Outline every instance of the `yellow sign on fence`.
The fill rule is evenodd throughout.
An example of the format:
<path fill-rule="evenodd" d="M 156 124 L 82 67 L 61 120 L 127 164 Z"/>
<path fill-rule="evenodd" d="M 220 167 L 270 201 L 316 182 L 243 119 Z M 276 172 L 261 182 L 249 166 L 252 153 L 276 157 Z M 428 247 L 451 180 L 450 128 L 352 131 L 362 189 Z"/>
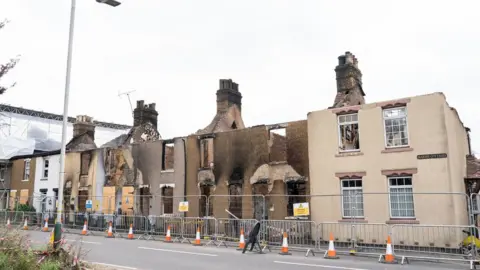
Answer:
<path fill-rule="evenodd" d="M 179 205 L 179 210 L 177 211 L 182 212 L 188 212 L 189 206 L 188 201 L 182 201 L 184 202 L 180 202 Z"/>
<path fill-rule="evenodd" d="M 309 216 L 309 203 L 294 203 L 293 206 L 294 216 Z"/>

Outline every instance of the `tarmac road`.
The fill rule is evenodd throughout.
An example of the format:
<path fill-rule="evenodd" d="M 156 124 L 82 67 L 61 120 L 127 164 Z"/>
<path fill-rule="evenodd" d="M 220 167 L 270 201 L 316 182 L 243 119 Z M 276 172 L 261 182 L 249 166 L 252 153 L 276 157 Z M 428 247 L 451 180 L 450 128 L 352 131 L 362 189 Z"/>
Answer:
<path fill-rule="evenodd" d="M 467 264 L 454 264 L 413 262 L 409 265 L 387 265 L 378 263 L 376 258 L 370 258 L 342 256 L 337 260 L 329 260 L 322 258 L 322 253 L 314 256 L 305 257 L 303 253 L 294 253 L 290 256 L 281 256 L 275 251 L 269 252 L 265 254 L 251 253 L 242 254 L 234 248 L 216 247 L 195 247 L 189 244 L 171 243 L 164 243 L 160 241 L 133 240 L 123 239 L 108 239 L 102 236 L 83 236 L 68 234 L 64 234 L 68 244 L 72 244 L 82 240 L 82 252 L 89 251 L 85 258 L 80 259 L 94 263 L 98 263 L 118 269 L 131 270 L 184 269 L 193 270 L 197 269 L 220 270 L 289 270 L 293 269 L 306 270 L 325 269 L 348 270 L 376 270 L 393 269 L 416 270 L 451 269 L 469 269 Z M 48 242 L 50 233 L 36 231 L 29 231 L 30 238 L 34 245 L 44 245 Z"/>

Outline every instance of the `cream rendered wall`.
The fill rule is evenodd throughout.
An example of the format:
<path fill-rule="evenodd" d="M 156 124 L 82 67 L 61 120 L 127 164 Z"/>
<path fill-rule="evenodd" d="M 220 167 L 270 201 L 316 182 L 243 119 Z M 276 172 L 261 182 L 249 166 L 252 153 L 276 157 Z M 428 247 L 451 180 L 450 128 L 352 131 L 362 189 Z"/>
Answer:
<path fill-rule="evenodd" d="M 449 192 L 464 192 L 462 174 L 465 164 L 464 144 L 465 132 L 458 120 L 446 112 L 447 105 L 443 94 L 436 93 L 402 100 L 407 103 L 407 118 L 410 146 L 397 152 L 386 152 L 381 103 L 368 104 L 360 106 L 359 115 L 360 152 L 344 155 L 338 153 L 338 134 L 337 115 L 330 110 L 311 112 L 308 116 L 309 148 L 311 187 L 311 194 L 320 195 L 336 195 L 312 198 L 312 220 L 319 223 L 342 221 L 341 198 L 337 195 L 341 193 L 340 181 L 336 174 L 357 172 L 359 175 L 363 174 L 363 193 L 383 193 L 381 194 L 364 194 L 364 203 L 365 223 L 403 223 L 407 221 L 390 220 L 387 177 L 381 173 L 386 170 L 404 170 L 417 171 L 413 175 L 413 193 L 432 192 L 442 193 Z M 462 204 L 463 195 L 415 195 L 414 199 L 416 219 L 407 223 L 432 224 L 466 224 L 465 208 Z M 447 153 L 449 158 L 417 160 L 416 155 L 437 153 Z M 458 150 L 460 143 L 462 150 Z"/>

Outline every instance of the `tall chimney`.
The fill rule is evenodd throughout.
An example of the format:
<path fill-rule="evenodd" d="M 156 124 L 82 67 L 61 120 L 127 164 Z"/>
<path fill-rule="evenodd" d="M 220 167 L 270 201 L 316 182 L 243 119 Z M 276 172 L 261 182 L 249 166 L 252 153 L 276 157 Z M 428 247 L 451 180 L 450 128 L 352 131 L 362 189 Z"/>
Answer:
<path fill-rule="evenodd" d="M 238 84 L 234 82 L 230 79 L 220 79 L 219 84 L 219 89 L 216 94 L 217 96 L 217 113 L 221 113 L 226 112 L 231 105 L 236 104 L 241 111 L 241 104 L 242 96 L 238 89 Z"/>
<path fill-rule="evenodd" d="M 333 107 L 339 107 L 356 105 L 360 105 L 366 103 L 364 98 L 365 94 L 362 87 L 362 74 L 358 67 L 358 61 L 356 57 L 351 53 L 347 51 L 345 54 L 338 57 L 338 64 L 335 69 L 336 74 L 337 86 L 337 94 L 334 103 Z"/>
<path fill-rule="evenodd" d="M 80 115 L 78 116 L 77 116 L 75 121 L 73 125 L 73 136 L 76 137 L 83 134 L 87 133 L 94 141 L 95 137 L 95 126 L 93 122 L 93 118 L 85 115 Z"/>
<path fill-rule="evenodd" d="M 157 129 L 158 119 L 158 113 L 156 110 L 156 105 L 155 103 L 147 104 L 144 103 L 144 100 L 137 100 L 137 105 L 133 112 L 134 116 L 134 127 L 136 127 L 147 123 L 151 123 L 154 127 L 156 129 Z"/>

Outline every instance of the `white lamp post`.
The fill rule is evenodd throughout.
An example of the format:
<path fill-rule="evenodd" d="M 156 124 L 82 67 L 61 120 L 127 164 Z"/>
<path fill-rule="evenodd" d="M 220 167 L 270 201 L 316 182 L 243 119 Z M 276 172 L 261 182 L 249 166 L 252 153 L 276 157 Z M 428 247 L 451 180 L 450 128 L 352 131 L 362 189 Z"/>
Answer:
<path fill-rule="evenodd" d="M 76 0 L 71 0 L 71 4 L 70 25 L 69 29 L 68 52 L 67 59 L 66 76 L 64 98 L 64 108 L 63 113 L 62 132 L 61 145 L 60 162 L 59 185 L 58 198 L 57 219 L 57 223 L 61 223 L 61 217 L 63 210 L 64 181 L 65 177 L 65 166 L 66 148 L 67 134 L 68 112 L 69 95 L 70 87 L 71 68 L 73 44 L 74 28 L 75 16 Z M 113 7 L 120 5 L 121 3 L 115 0 L 95 0 L 99 3 L 103 3 Z"/>

